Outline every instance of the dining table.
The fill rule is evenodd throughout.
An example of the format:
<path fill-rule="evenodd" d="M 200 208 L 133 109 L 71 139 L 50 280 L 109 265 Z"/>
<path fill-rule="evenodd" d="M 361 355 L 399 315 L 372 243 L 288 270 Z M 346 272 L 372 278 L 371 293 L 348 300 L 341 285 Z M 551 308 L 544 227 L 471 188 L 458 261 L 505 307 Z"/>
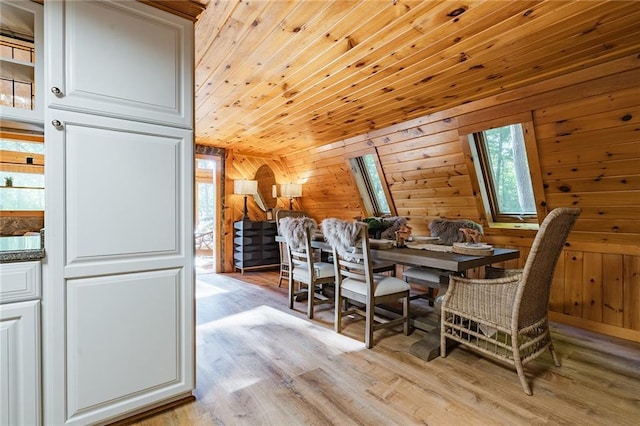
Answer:
<path fill-rule="evenodd" d="M 428 268 L 437 271 L 443 271 L 464 276 L 469 270 L 507 261 L 519 258 L 520 254 L 519 250 L 504 248 L 494 248 L 490 254 L 463 254 L 452 252 L 445 252 L 414 248 L 402 247 L 402 248 L 395 247 L 387 249 L 370 249 L 373 259 L 389 261 L 406 266 Z M 441 335 L 440 324 L 441 314 L 440 309 L 444 296 L 448 289 L 449 282 L 447 277 L 443 275 L 439 281 L 438 294 L 434 302 L 434 309 L 437 319 L 433 327 L 429 329 L 429 321 L 421 318 L 413 318 L 412 323 L 415 328 L 419 329 L 425 333 L 422 339 L 414 343 L 410 348 L 410 353 L 426 361 L 430 361 L 440 356 Z M 455 342 L 447 339 L 447 345 L 455 346 Z"/>
<path fill-rule="evenodd" d="M 520 254 L 519 250 L 506 248 L 493 248 L 492 253 L 476 254 L 463 254 L 450 251 L 440 251 L 418 248 L 392 246 L 388 248 L 370 248 L 371 257 L 375 260 L 389 261 L 404 266 L 427 268 L 463 276 L 471 269 L 478 268 L 519 258 Z M 426 361 L 430 361 L 435 358 L 440 356 L 440 329 L 439 325 L 440 317 L 439 307 L 442 299 L 448 288 L 448 279 L 441 279 L 439 284 L 438 295 L 433 307 L 437 317 L 433 327 L 427 328 L 421 320 L 413 318 L 413 326 L 426 333 L 422 339 L 411 346 L 410 353 Z M 332 247 L 318 236 L 311 241 L 311 247 L 326 252 L 332 252 Z M 282 236 L 276 236 L 277 241 L 286 242 Z"/>

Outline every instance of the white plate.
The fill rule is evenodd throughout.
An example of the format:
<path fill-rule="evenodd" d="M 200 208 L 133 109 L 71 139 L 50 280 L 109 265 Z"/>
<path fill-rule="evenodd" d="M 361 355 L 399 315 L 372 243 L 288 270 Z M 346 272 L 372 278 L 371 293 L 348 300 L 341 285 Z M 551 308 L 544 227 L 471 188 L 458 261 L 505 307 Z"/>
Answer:
<path fill-rule="evenodd" d="M 456 247 L 461 247 L 467 249 L 476 249 L 481 250 L 492 249 L 493 247 L 494 246 L 482 243 L 454 243 L 453 245 Z"/>

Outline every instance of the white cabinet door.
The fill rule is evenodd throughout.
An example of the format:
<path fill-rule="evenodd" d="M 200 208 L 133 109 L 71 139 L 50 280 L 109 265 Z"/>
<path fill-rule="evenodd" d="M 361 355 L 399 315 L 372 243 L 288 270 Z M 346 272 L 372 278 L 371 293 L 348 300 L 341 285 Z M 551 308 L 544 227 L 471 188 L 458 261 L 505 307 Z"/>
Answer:
<path fill-rule="evenodd" d="M 194 386 L 193 339 L 194 272 L 193 263 L 193 135 L 191 130 L 52 109 L 47 110 L 46 139 L 47 227 L 43 317 L 45 388 L 45 422 L 49 424 L 89 424 L 104 421 L 176 398 L 190 395 Z"/>
<path fill-rule="evenodd" d="M 46 55 L 47 75 L 47 105 L 51 107 L 156 123 L 192 128 L 193 116 L 193 50 L 193 24 L 189 21 L 179 18 L 132 0 L 116 1 L 54 1 L 45 3 Z"/>
<path fill-rule="evenodd" d="M 16 29 L 27 34 L 19 39 L 13 49 L 3 46 L 3 51 L 0 57 L 0 77 L 2 77 L 0 109 L 0 118 L 4 120 L 42 124 L 44 117 L 44 82 L 43 78 L 44 60 L 43 6 L 32 1 L 18 0 L 3 0 L 0 4 L 0 24 L 3 28 Z M 21 40 L 30 38 L 30 33 L 33 33 L 33 46 L 29 40 Z M 33 47 L 33 54 L 28 53 L 29 47 Z"/>
<path fill-rule="evenodd" d="M 6 303 L 22 301 L 26 300 L 39 299 L 41 294 L 41 265 L 40 261 L 33 261 L 31 262 L 21 262 L 0 264 L 0 303 Z"/>
<path fill-rule="evenodd" d="M 34 300 L 0 305 L 0 425 L 4 426 L 23 425 L 41 425 L 40 385 L 40 327 L 40 301 Z"/>

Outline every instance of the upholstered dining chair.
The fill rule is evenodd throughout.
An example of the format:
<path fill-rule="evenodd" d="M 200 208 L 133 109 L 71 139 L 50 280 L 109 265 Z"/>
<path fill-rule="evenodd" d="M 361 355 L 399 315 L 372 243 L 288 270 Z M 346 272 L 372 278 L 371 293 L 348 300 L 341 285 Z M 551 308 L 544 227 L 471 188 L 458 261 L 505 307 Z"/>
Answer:
<path fill-rule="evenodd" d="M 373 333 L 377 330 L 402 325 L 404 334 L 409 335 L 409 323 L 410 305 L 409 296 L 410 286 L 404 281 L 393 276 L 374 274 L 371 259 L 369 240 L 366 223 L 329 218 L 322 221 L 322 227 L 325 239 L 332 247 L 336 279 L 335 290 L 335 319 L 334 328 L 339 334 L 342 330 L 343 317 L 355 314 L 365 318 L 365 346 L 370 349 L 373 345 Z M 398 318 L 386 320 L 375 315 L 375 307 L 384 303 L 396 302 L 402 300 L 402 315 Z"/>
<path fill-rule="evenodd" d="M 555 267 L 567 238 L 581 211 L 577 208 L 556 208 L 549 213 L 542 223 L 533 242 L 529 255 L 522 270 L 502 270 L 491 268 L 486 279 L 467 279 L 451 275 L 448 290 L 442 303 L 441 334 L 441 356 L 446 357 L 446 339 L 453 340 L 485 355 L 514 366 L 524 391 L 528 395 L 533 395 L 524 372 L 524 365 L 536 358 L 549 349 L 556 366 L 560 366 L 552 343 L 547 316 L 551 284 Z"/>
<path fill-rule="evenodd" d="M 282 286 L 282 281 L 288 282 L 289 274 L 289 264 L 286 243 L 280 241 L 279 245 L 280 257 L 280 272 L 279 276 L 278 287 Z M 307 216 L 306 212 L 293 210 L 277 209 L 274 214 L 274 218 L 276 222 L 276 226 L 278 234 L 281 235 L 279 224 L 280 220 L 284 217 L 302 217 Z"/>
<path fill-rule="evenodd" d="M 288 279 L 289 308 L 293 310 L 296 293 L 294 283 L 298 283 L 300 290 L 306 287 L 308 304 L 307 312 L 308 318 L 313 319 L 315 306 L 321 304 L 328 304 L 332 302 L 323 292 L 325 285 L 331 284 L 335 282 L 334 266 L 330 263 L 315 261 L 314 251 L 311 246 L 311 239 L 314 232 L 317 228 L 317 224 L 314 219 L 307 217 L 285 217 L 280 220 L 279 226 L 282 235 L 286 241 L 288 263 L 290 267 Z"/>

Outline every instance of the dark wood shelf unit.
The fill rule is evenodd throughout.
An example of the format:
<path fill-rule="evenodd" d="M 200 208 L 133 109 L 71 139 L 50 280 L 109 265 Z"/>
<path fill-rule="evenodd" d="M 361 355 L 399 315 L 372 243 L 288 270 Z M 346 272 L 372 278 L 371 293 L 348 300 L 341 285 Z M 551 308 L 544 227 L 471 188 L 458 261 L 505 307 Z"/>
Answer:
<path fill-rule="evenodd" d="M 278 244 L 275 239 L 277 232 L 275 221 L 257 221 L 243 220 L 234 223 L 234 268 L 244 274 L 245 270 L 261 269 L 279 267 L 280 261 Z"/>

